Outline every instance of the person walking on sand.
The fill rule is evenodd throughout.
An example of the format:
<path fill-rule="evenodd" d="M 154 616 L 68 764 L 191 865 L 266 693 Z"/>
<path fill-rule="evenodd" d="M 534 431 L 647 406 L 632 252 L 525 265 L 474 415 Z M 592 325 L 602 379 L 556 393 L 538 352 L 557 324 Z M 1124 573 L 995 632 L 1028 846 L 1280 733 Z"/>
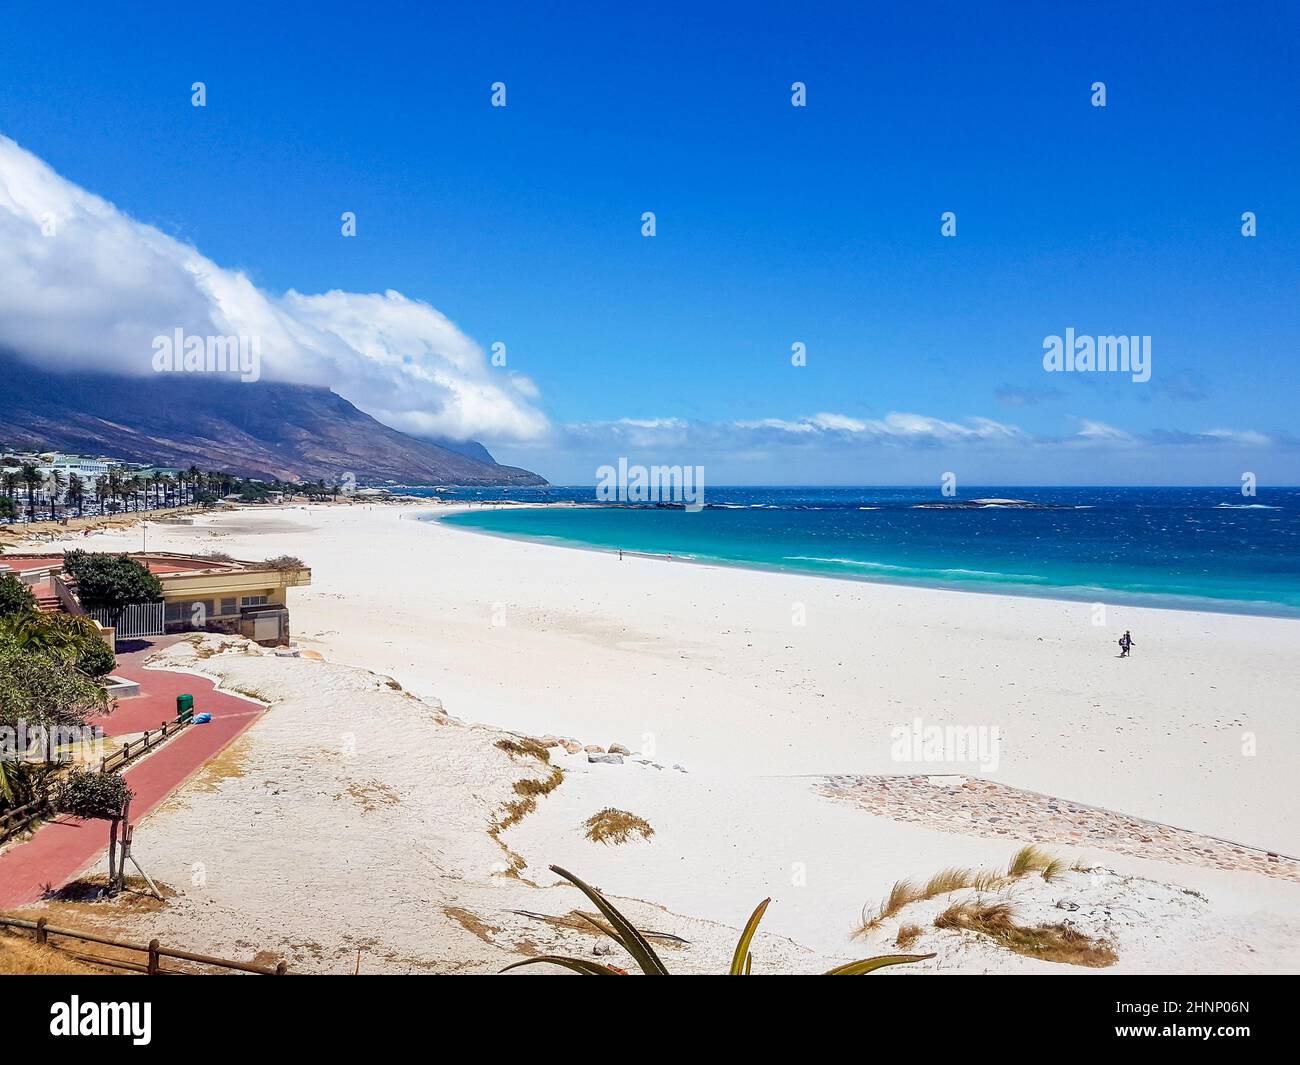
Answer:
<path fill-rule="evenodd" d="M 1130 631 L 1126 630 L 1119 640 L 1119 645 L 1121 649 L 1120 657 L 1129 657 L 1133 643 Z"/>

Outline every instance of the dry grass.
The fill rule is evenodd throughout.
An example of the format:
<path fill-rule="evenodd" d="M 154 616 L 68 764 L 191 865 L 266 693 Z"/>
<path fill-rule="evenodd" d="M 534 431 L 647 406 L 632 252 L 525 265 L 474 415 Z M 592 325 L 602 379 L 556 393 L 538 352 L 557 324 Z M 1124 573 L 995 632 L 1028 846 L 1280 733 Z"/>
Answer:
<path fill-rule="evenodd" d="M 983 902 L 965 899 L 950 906 L 934 922 L 936 928 L 968 931 L 987 935 L 1015 953 L 1040 960 L 1098 968 L 1110 966 L 1117 961 L 1117 955 L 1112 945 L 1063 924 L 1022 925 L 1017 922 L 1012 907 L 1006 902 Z"/>
<path fill-rule="evenodd" d="M 545 747 L 533 740 L 525 738 L 502 738 L 493 745 L 514 757 L 520 757 L 527 756 L 535 758 L 546 764 L 550 763 L 549 751 Z"/>
<path fill-rule="evenodd" d="M 564 778 L 563 769 L 553 765 L 545 779 L 527 778 L 515 782 L 512 789 L 520 797 L 504 804 L 500 817 L 489 830 L 489 834 L 507 856 L 510 869 L 515 875 L 526 866 L 525 860 L 519 855 L 510 850 L 500 838 L 500 833 L 516 825 L 536 809 L 537 799 L 548 794 L 561 784 Z M 504 738 L 496 742 L 495 746 L 514 756 L 524 756 L 536 758 L 549 765 L 549 754 L 545 748 L 529 740 L 517 741 Z"/>
<path fill-rule="evenodd" d="M 950 867 L 935 874 L 922 886 L 911 880 L 898 880 L 877 910 L 871 911 L 864 908 L 861 923 L 854 935 L 861 936 L 877 928 L 885 921 L 896 916 L 907 906 L 961 890 L 973 890 L 979 893 L 988 893 L 1000 890 L 1015 880 L 1034 873 L 1041 873 L 1044 879 L 1052 880 L 1065 870 L 1062 862 L 1033 845 L 1025 845 L 1013 855 L 1005 873 L 994 870 L 973 870 L 968 868 Z"/>
<path fill-rule="evenodd" d="M 1027 845 L 1016 852 L 1008 866 L 1007 878 L 1014 879 L 1036 872 L 1040 872 L 1054 866 L 1059 869 L 1060 861 L 1033 845 Z"/>
<path fill-rule="evenodd" d="M 900 950 L 910 950 L 924 930 L 920 926 L 913 924 L 905 924 L 900 927 L 896 937 L 895 944 Z"/>
<path fill-rule="evenodd" d="M 528 778 L 515 783 L 513 787 L 516 794 L 527 797 L 544 796 L 554 790 L 564 779 L 563 770 L 556 765 L 545 779 Z"/>
<path fill-rule="evenodd" d="M 1058 859 L 1053 859 L 1042 869 L 1041 874 L 1044 880 L 1049 882 L 1059 877 L 1065 870 L 1064 864 Z"/>
<path fill-rule="evenodd" d="M 96 975 L 108 973 L 113 970 L 83 962 L 58 949 L 37 944 L 32 933 L 0 930 L 0 974 L 37 976 L 56 975 Z"/>
<path fill-rule="evenodd" d="M 654 835 L 654 829 L 642 818 L 629 812 L 612 808 L 606 808 L 591 816 L 584 824 L 586 831 L 585 836 L 588 840 L 605 844 L 620 844 L 625 842 L 635 834 L 647 840 Z"/>
<path fill-rule="evenodd" d="M 953 867 L 942 871 L 932 876 L 923 890 L 922 897 L 927 898 L 932 898 L 971 886 L 978 874 L 969 869 Z"/>

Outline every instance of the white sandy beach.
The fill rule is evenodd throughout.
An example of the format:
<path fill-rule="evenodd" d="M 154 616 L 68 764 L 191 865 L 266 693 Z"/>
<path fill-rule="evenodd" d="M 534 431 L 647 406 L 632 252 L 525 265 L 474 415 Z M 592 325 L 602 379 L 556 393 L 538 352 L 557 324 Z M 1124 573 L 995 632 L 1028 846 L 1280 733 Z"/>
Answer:
<path fill-rule="evenodd" d="M 817 791 L 827 774 L 963 774 L 1106 808 L 1288 855 L 1300 855 L 1300 742 L 1294 724 L 1300 680 L 1300 622 L 1113 606 L 1099 628 L 1088 604 L 909 588 L 694 565 L 509 541 L 416 519 L 441 508 L 357 505 L 241 511 L 147 530 L 150 549 L 218 550 L 247 559 L 294 553 L 313 567 L 313 583 L 289 599 L 296 643 L 328 660 L 388 675 L 461 721 L 639 751 L 650 764 L 601 765 L 552 749 L 566 780 L 501 840 L 525 861 L 524 880 L 552 885 L 548 863 L 562 864 L 617 896 L 653 902 L 690 926 L 701 946 L 682 967 L 713 970 L 727 963 L 727 926 L 736 927 L 769 894 L 767 957 L 800 969 L 892 949 L 892 928 L 850 943 L 857 916 L 901 877 L 925 878 L 949 865 L 1002 866 L 1023 840 L 1012 820 L 995 835 L 950 831 L 875 815 Z M 502 963 L 523 934 L 503 910 L 548 908 L 520 894 L 554 897 L 484 867 L 499 847 L 471 825 L 510 796 L 508 764 L 481 777 L 459 756 L 453 789 L 439 780 L 438 804 L 421 797 L 421 781 L 443 775 L 428 727 L 397 725 L 411 701 L 379 683 L 385 734 L 401 756 L 374 757 L 362 786 L 397 798 L 369 805 L 373 820 L 330 821 L 338 787 L 314 785 L 310 762 L 286 753 L 325 749 L 368 724 L 346 681 L 314 686 L 310 704 L 283 677 L 319 663 L 225 654 L 201 664 L 222 676 L 252 669 L 274 709 L 244 737 L 240 772 L 187 787 L 138 831 L 158 877 L 183 887 L 199 846 L 227 873 L 160 916 L 199 951 L 267 938 L 277 906 L 301 912 L 291 924 L 323 946 L 315 967 L 337 972 L 360 936 L 372 971 L 419 968 L 422 959 L 477 971 Z M 1072 920 L 1116 942 L 1121 961 L 1108 971 L 1300 971 L 1300 881 L 1064 843 L 1047 848 L 1068 861 L 1111 869 L 1016 887 L 1024 917 Z M 924 724 L 996 727 L 1001 742 L 997 767 L 895 761 L 891 730 L 920 718 Z M 912 949 L 940 951 L 933 967 L 962 971 L 1064 970 L 932 929 Z M 240 824 L 283 776 L 307 804 L 284 813 L 285 851 L 240 858 L 251 837 Z M 425 921 L 393 921 L 414 891 L 428 903 L 472 911 L 499 934 L 431 938 Z M 644 816 L 656 829 L 653 839 L 608 848 L 582 839 L 581 821 L 610 804 Z M 75 541 L 95 550 L 139 548 L 140 530 L 118 530 Z M 1127 627 L 1137 640 L 1133 659 L 1117 660 L 1115 638 Z M 489 752 L 495 731 L 461 730 Z M 476 792 L 469 808 L 447 798 L 458 787 Z M 455 831 L 440 822 L 439 809 L 454 810 Z M 203 822 L 183 813 L 199 803 Z"/>

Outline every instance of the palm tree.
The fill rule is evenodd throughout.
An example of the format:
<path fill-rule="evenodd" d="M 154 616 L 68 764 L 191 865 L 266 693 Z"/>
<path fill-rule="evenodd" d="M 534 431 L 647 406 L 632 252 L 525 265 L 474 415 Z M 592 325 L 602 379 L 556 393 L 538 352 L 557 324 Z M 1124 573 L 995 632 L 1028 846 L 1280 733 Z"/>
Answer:
<path fill-rule="evenodd" d="M 77 507 L 77 515 L 80 519 L 83 515 L 85 488 L 84 481 L 80 476 L 74 473 L 70 473 L 67 480 L 66 499 L 69 504 L 75 503 Z"/>
<path fill-rule="evenodd" d="M 194 494 L 197 492 L 199 484 L 202 478 L 202 474 L 197 465 L 192 464 L 188 471 L 186 471 L 191 484 L 190 500 L 192 503 Z"/>
<path fill-rule="evenodd" d="M 0 484 L 11 504 L 18 486 L 21 481 L 19 474 L 16 472 L 6 470 L 0 477 Z"/>
<path fill-rule="evenodd" d="M 158 508 L 163 505 L 162 498 L 162 491 L 166 476 L 160 471 L 155 471 L 149 479 L 154 489 L 154 507 Z"/>
<path fill-rule="evenodd" d="M 122 480 L 121 473 L 116 467 L 112 467 L 105 478 L 98 483 L 104 487 L 104 494 L 109 499 L 109 510 L 116 510 L 115 504 L 122 491 Z"/>
<path fill-rule="evenodd" d="M 56 469 L 51 469 L 44 479 L 44 486 L 49 495 L 50 519 L 55 521 L 56 515 L 56 504 L 66 485 L 66 480 L 63 474 Z"/>
<path fill-rule="evenodd" d="M 35 520 L 34 489 L 42 482 L 42 477 L 35 464 L 25 463 L 20 468 L 19 477 L 26 486 L 27 494 L 29 520 Z"/>

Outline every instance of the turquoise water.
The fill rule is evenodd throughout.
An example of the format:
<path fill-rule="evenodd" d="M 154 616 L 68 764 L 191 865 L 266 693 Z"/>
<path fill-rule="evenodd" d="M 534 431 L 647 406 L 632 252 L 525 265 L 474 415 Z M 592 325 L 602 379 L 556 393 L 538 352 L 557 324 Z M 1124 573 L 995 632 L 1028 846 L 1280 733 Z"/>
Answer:
<path fill-rule="evenodd" d="M 674 507 L 603 505 L 553 509 L 486 507 L 443 519 L 451 524 L 505 536 L 584 547 L 672 556 L 682 559 L 872 581 L 1159 606 L 1300 617 L 1300 489 L 1263 489 L 1252 499 L 1226 488 L 977 488 L 963 493 L 957 501 L 994 497 L 1027 500 L 1042 508 L 933 509 L 921 504 L 946 503 L 932 488 L 710 488 L 706 508 L 696 514 Z M 592 503 L 592 488 L 562 489 L 511 490 L 504 499 Z M 460 497 L 490 501 L 495 490 L 465 490 Z"/>

